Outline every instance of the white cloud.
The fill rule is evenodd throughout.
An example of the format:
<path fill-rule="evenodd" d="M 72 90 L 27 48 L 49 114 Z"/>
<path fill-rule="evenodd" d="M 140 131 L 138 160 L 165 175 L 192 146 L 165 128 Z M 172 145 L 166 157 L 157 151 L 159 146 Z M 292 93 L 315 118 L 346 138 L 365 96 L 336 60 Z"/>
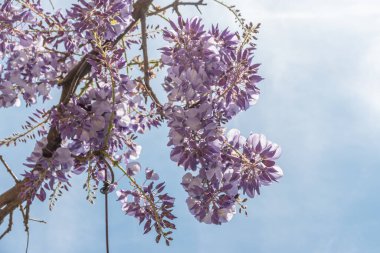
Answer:
<path fill-rule="evenodd" d="M 368 17 L 375 16 L 380 14 L 380 2 L 373 0 L 360 1 L 350 0 L 339 0 L 331 1 L 327 0 L 321 1 L 310 0 L 302 1 L 290 1 L 285 2 L 261 0 L 254 1 L 248 0 L 243 0 L 236 5 L 249 17 L 252 13 L 255 18 L 268 20 L 275 19 L 334 19 Z"/>
<path fill-rule="evenodd" d="M 380 112 L 380 47 L 379 49 L 380 41 L 380 36 L 378 36 L 380 29 L 378 27 L 376 34 L 369 44 L 359 64 L 358 72 L 356 74 L 357 78 L 352 81 L 356 84 L 353 93 L 356 93 L 359 99 L 365 102 L 365 108 L 361 108 L 365 111 L 372 114 L 371 116 L 380 120 L 380 117 L 375 117 L 378 116 Z M 380 22 L 373 24 L 375 26 L 380 27 Z"/>

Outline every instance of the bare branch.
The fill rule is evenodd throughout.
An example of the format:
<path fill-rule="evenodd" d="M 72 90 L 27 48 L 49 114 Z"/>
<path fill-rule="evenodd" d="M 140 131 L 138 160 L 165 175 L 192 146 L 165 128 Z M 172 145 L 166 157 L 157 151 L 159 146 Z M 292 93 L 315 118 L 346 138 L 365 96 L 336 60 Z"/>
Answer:
<path fill-rule="evenodd" d="M 13 223 L 13 213 L 12 211 L 9 215 L 9 220 L 7 229 L 0 235 L 0 240 L 7 234 L 11 231 Z"/>
<path fill-rule="evenodd" d="M 20 182 L 17 177 L 10 168 L 8 164 L 5 161 L 2 155 L 0 155 L 0 160 L 6 169 L 7 171 L 11 176 L 14 180 L 17 185 Z"/>
<path fill-rule="evenodd" d="M 25 210 L 24 208 L 21 204 L 20 206 L 20 210 L 22 214 L 23 218 L 24 228 L 25 226 L 25 231 L 27 235 L 26 252 L 26 253 L 28 252 L 29 244 L 29 236 L 30 238 L 29 231 L 29 222 L 30 204 L 26 204 Z"/>
<path fill-rule="evenodd" d="M 35 125 L 30 127 L 31 128 L 22 133 L 14 134 L 13 135 L 2 140 L 0 140 L 0 146 L 6 145 L 7 146 L 13 144 L 11 143 L 16 144 L 21 138 L 21 141 L 25 139 L 23 137 L 28 136 L 35 130 L 38 128 L 42 127 L 49 119 L 49 117 L 47 118 Z"/>
<path fill-rule="evenodd" d="M 175 11 L 179 17 L 181 15 L 179 11 L 179 6 L 195 6 L 200 13 L 201 13 L 199 6 L 205 6 L 208 4 L 204 3 L 204 0 L 200 0 L 196 2 L 182 2 L 178 0 L 175 0 L 174 2 L 166 6 L 162 7 L 155 7 L 155 11 L 147 13 L 147 16 L 151 16 L 160 14 L 160 13 L 164 12 L 169 9 L 172 9 L 174 13 Z"/>
<path fill-rule="evenodd" d="M 144 84 L 146 91 L 153 101 L 157 106 L 159 110 L 161 110 L 163 106 L 162 105 L 153 91 L 150 85 L 150 74 L 149 61 L 148 54 L 147 37 L 147 33 L 146 16 L 145 12 L 141 14 L 141 20 L 142 40 L 142 45 L 144 64 Z"/>
<path fill-rule="evenodd" d="M 30 221 L 32 221 L 40 223 L 47 224 L 47 222 L 43 220 L 33 219 L 35 218 L 29 218 Z"/>

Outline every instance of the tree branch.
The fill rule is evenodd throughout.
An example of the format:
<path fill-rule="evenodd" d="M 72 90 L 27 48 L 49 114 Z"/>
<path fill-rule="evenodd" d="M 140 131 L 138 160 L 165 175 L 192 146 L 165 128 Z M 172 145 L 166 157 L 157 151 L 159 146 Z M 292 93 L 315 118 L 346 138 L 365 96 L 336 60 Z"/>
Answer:
<path fill-rule="evenodd" d="M 200 13 L 201 13 L 199 6 L 205 6 L 208 4 L 204 3 L 204 0 L 200 0 L 196 2 L 182 2 L 178 0 L 175 0 L 174 2 L 166 6 L 162 7 L 155 7 L 155 11 L 147 13 L 147 16 L 150 16 L 157 15 L 161 13 L 167 11 L 165 10 L 172 9 L 176 12 L 178 16 L 182 16 L 181 15 L 179 11 L 179 6 L 195 6 Z"/>
<path fill-rule="evenodd" d="M 2 155 L 0 155 L 0 160 L 3 164 L 7 171 L 11 176 L 14 180 L 16 184 L 20 182 L 19 181 L 17 177 L 13 172 L 5 161 Z"/>
<path fill-rule="evenodd" d="M 148 54 L 147 37 L 147 31 L 146 16 L 145 11 L 141 13 L 141 20 L 142 40 L 142 44 L 144 71 L 144 86 L 146 90 L 146 91 L 158 108 L 161 112 L 163 107 L 162 105 L 153 91 L 150 85 L 150 71 Z"/>
<path fill-rule="evenodd" d="M 9 215 L 9 220 L 7 228 L 0 236 L 0 240 L 8 233 L 11 231 L 13 223 L 13 213 L 12 211 Z"/>

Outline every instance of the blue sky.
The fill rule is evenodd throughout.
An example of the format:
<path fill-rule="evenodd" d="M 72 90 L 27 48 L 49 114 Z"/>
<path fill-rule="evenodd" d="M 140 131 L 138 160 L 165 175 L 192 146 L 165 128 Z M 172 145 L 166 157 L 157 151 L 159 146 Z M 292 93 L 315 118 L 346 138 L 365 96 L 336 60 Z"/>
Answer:
<path fill-rule="evenodd" d="M 226 253 L 230 252 L 333 253 L 380 252 L 380 243 L 378 233 L 380 226 L 379 176 L 380 124 L 380 2 L 373 0 L 333 0 L 276 1 L 270 0 L 240 0 L 232 2 L 242 10 L 243 15 L 254 22 L 261 22 L 256 61 L 262 63 L 260 73 L 266 79 L 259 85 L 263 93 L 258 104 L 236 118 L 228 127 L 239 128 L 246 136 L 252 131 L 262 133 L 282 146 L 283 154 L 279 162 L 285 174 L 280 183 L 264 188 L 261 196 L 249 201 L 249 217 L 236 215 L 230 223 L 219 226 L 199 224 L 189 213 L 185 204 L 185 192 L 179 184 L 183 171 L 169 160 L 169 150 L 166 146 L 167 128 L 155 130 L 139 139 L 144 148 L 140 161 L 143 165 L 157 169 L 167 183 L 169 191 L 176 197 L 177 228 L 172 246 L 156 245 L 153 235 L 145 236 L 135 220 L 122 214 L 118 203 L 111 201 L 110 232 L 111 252 L 171 252 L 196 253 L 211 252 Z M 76 178 L 72 189 L 59 200 L 53 212 L 48 211 L 47 203 L 34 202 L 31 217 L 45 219 L 49 224 L 31 223 L 30 253 L 53 252 L 57 253 L 104 252 L 103 196 L 99 195 L 95 205 L 88 205 L 82 188 L 83 178 Z M 24 252 L 26 239 L 20 217 L 16 215 L 13 232 L 0 242 L 0 253 Z M 19 125 L 27 119 L 26 110 L 9 109 L 0 111 L 0 139 L 20 129 Z M 13 148 L 0 150 L 14 170 L 20 173 L 24 170 L 22 163 L 35 144 L 30 143 Z M 227 12 L 213 4 L 203 10 L 205 21 L 209 23 L 218 23 L 234 28 L 233 17 Z M 0 191 L 5 190 L 12 183 L 4 169 L 0 168 Z M 186 16 L 199 15 L 188 10 Z M 159 91 L 159 79 L 154 88 Z"/>

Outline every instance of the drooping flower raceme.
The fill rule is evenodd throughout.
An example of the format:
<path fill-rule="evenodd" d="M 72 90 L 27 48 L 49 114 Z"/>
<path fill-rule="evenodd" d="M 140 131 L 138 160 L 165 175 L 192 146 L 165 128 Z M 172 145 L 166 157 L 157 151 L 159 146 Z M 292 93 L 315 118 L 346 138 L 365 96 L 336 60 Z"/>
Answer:
<path fill-rule="evenodd" d="M 266 140 L 263 135 L 254 134 L 250 134 L 247 139 L 241 136 L 237 129 L 233 129 L 228 132 L 220 151 L 219 156 L 215 155 L 214 159 L 199 165 L 200 168 L 196 176 L 188 172 L 183 178 L 182 184 L 184 188 L 189 195 L 187 202 L 190 211 L 200 222 L 219 224 L 229 221 L 236 212 L 236 206 L 240 204 L 241 199 L 240 195 L 246 195 L 251 198 L 260 193 L 260 187 L 277 181 L 283 174 L 282 169 L 276 165 L 275 160 L 279 158 L 281 151 L 278 145 Z"/>
<path fill-rule="evenodd" d="M 172 30 L 164 30 L 164 39 L 172 45 L 162 49 L 162 61 L 168 68 L 168 74 L 163 85 L 168 94 L 168 102 L 165 107 L 165 111 L 170 129 L 168 145 L 173 147 L 171 153 L 171 159 L 176 162 L 186 170 L 190 169 L 197 174 L 186 173 L 181 184 L 189 195 L 187 202 L 190 211 L 200 222 L 219 224 L 229 221 L 236 212 L 236 207 L 239 203 L 241 194 L 245 194 L 249 197 L 254 197 L 255 193 L 260 193 L 260 186 L 269 184 L 282 176 L 282 171 L 275 163 L 281 152 L 278 146 L 266 140 L 263 135 L 251 134 L 246 140 L 237 129 L 230 130 L 226 135 L 223 125 L 239 112 L 247 109 L 258 100 L 259 90 L 256 84 L 262 79 L 257 74 L 258 64 L 253 63 L 254 46 L 246 46 L 238 41 L 235 35 L 227 30 L 220 31 L 216 25 L 209 31 L 205 31 L 200 19 L 185 20 L 180 17 L 177 24 L 170 22 Z"/>

